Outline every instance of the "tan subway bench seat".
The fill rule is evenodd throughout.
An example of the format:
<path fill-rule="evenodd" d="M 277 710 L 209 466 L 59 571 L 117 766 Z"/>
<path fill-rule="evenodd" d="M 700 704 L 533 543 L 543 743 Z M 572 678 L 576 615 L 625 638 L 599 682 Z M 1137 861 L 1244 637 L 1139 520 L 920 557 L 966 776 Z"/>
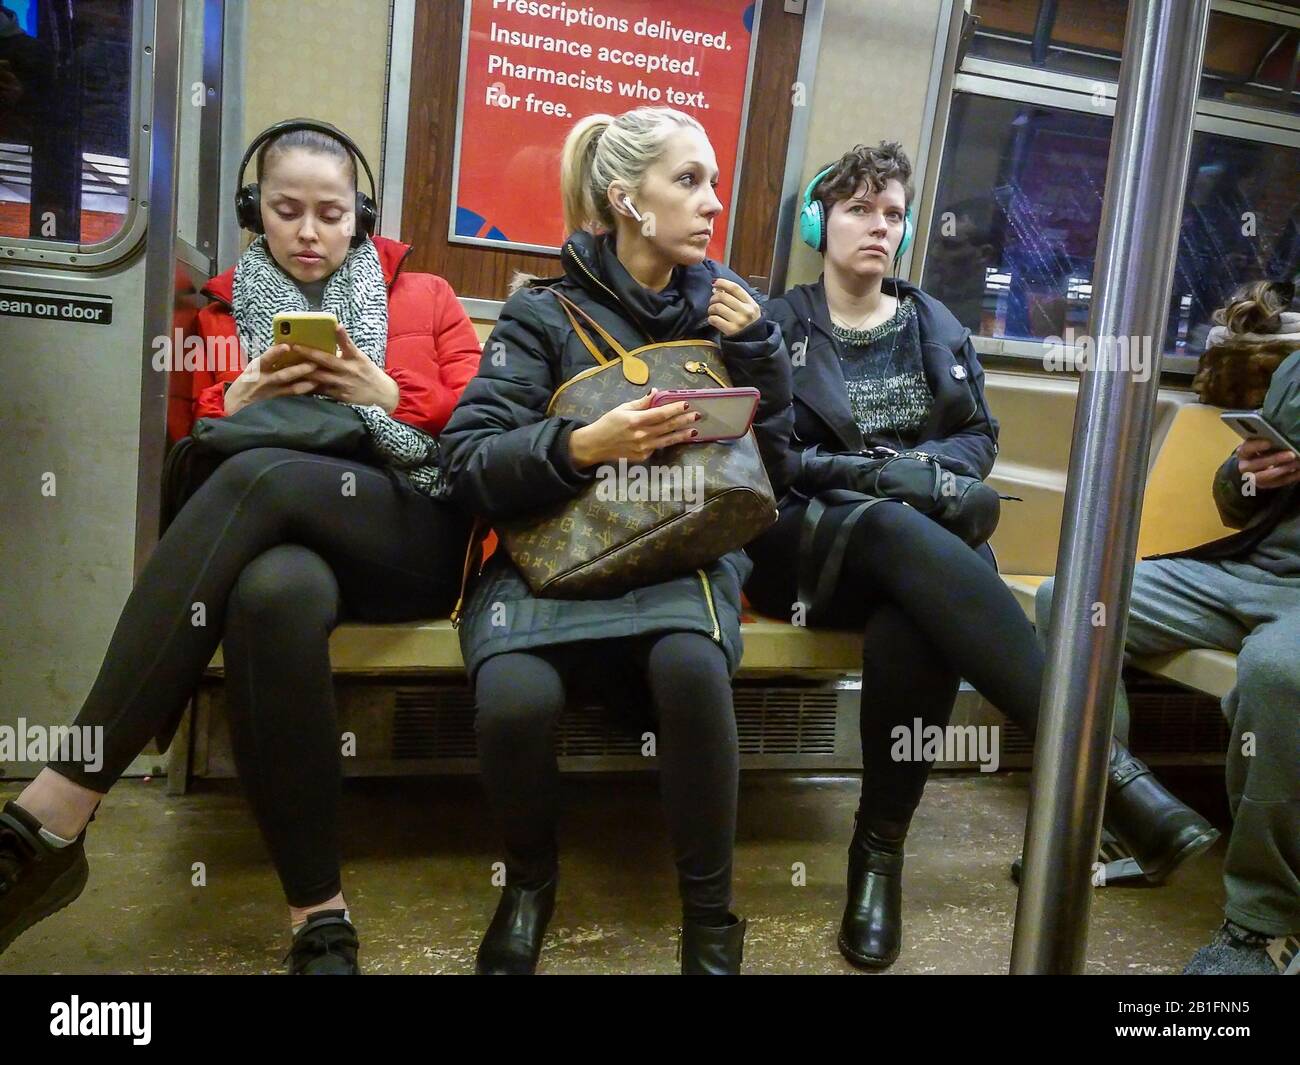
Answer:
<path fill-rule="evenodd" d="M 1136 557 L 1176 552 L 1229 535 L 1235 530 L 1223 526 L 1212 498 L 1211 485 L 1215 471 L 1240 440 L 1220 419 L 1221 408 L 1191 402 L 1179 408 L 1155 459 L 1146 483 Z M 1219 650 L 1197 649 L 1136 660 L 1134 664 L 1143 671 L 1220 698 L 1236 685 L 1236 655 Z M 1030 619 L 1034 618 L 1034 594 L 1047 577 L 1042 575 L 1004 575 L 1003 579 L 1017 597 Z"/>
<path fill-rule="evenodd" d="M 348 623 L 339 626 L 330 637 L 331 659 L 335 673 L 440 672 L 464 669 L 457 634 L 448 619 L 387 624 Z M 857 673 L 861 667 L 861 635 L 852 632 L 816 631 L 748 613 L 742 627 L 744 653 L 740 672 L 742 676 L 789 673 Z M 222 653 L 219 649 L 209 669 L 213 671 L 222 670 Z"/>

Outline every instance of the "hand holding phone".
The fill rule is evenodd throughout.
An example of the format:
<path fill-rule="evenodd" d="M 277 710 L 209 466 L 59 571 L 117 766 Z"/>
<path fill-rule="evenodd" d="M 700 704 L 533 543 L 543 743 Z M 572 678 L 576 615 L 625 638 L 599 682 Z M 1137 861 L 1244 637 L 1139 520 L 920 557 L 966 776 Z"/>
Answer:
<path fill-rule="evenodd" d="M 1295 458 L 1300 459 L 1300 450 L 1290 442 L 1256 410 L 1222 411 L 1220 418 L 1246 440 L 1257 439 L 1266 440 L 1279 451 L 1289 451 Z"/>
<path fill-rule="evenodd" d="M 700 416 L 684 402 L 655 406 L 658 390 L 653 389 L 641 397 L 618 405 L 589 424 L 576 427 L 569 435 L 569 453 L 574 466 L 580 470 L 620 459 L 643 463 L 657 450 L 694 440 L 698 431 L 694 427 Z"/>
<path fill-rule="evenodd" d="M 313 364 L 312 380 L 317 394 L 342 402 L 360 405 L 377 405 L 391 415 L 400 402 L 400 388 L 395 379 L 357 347 L 342 325 L 336 326 L 332 340 L 338 346 L 325 348 L 312 344 L 296 344 L 291 347 L 292 354 Z"/>
<path fill-rule="evenodd" d="M 1237 450 L 1237 466 L 1239 473 L 1252 475 L 1256 487 L 1262 491 L 1286 487 L 1300 482 L 1300 451 L 1256 410 L 1222 412 L 1220 418 L 1246 440 Z"/>
<path fill-rule="evenodd" d="M 1255 437 L 1245 440 L 1236 450 L 1236 464 L 1239 475 L 1251 475 L 1257 490 L 1264 491 L 1281 488 L 1300 482 L 1300 461 L 1293 450 L 1276 450 L 1274 443 L 1268 439 Z"/>
<path fill-rule="evenodd" d="M 733 388 L 667 390 L 657 393 L 650 406 L 655 407 L 684 402 L 701 415 L 697 423 L 698 435 L 690 442 L 697 443 L 731 440 L 743 437 L 751 427 L 760 397 L 759 389 L 751 387 Z"/>
<path fill-rule="evenodd" d="M 303 395 L 315 391 L 316 385 L 311 376 L 315 368 L 309 361 L 291 364 L 273 372 L 267 372 L 262 364 L 288 352 L 288 345 L 274 345 L 261 356 L 250 361 L 237 379 L 226 387 L 224 395 L 224 412 L 228 416 L 257 401 L 284 395 Z"/>

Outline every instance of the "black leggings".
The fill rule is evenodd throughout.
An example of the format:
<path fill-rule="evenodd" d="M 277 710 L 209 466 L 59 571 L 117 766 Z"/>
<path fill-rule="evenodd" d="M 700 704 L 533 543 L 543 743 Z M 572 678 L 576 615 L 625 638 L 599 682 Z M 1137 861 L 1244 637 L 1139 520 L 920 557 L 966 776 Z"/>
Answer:
<path fill-rule="evenodd" d="M 1034 736 L 1045 660 L 1034 629 L 999 576 L 988 552 L 975 550 L 912 507 L 890 503 L 871 507 L 854 530 L 827 623 L 834 627 L 865 626 L 860 724 L 864 770 L 860 815 L 870 823 L 895 831 L 904 830 L 920 800 L 931 767 L 929 761 L 895 761 L 891 756 L 894 728 L 903 724 L 911 733 L 915 719 L 942 728 L 949 723 L 962 676 L 1030 735 Z M 755 572 L 745 590 L 763 612 L 789 617 L 797 593 L 793 584 L 804 507 L 785 507 L 777 525 L 747 549 L 755 561 Z M 813 554 L 824 557 L 824 545 L 815 541 Z M 828 540 L 835 524 L 829 520 L 825 527 Z"/>
<path fill-rule="evenodd" d="M 674 849 L 684 916 L 690 921 L 713 922 L 725 917 L 730 906 L 739 768 L 737 731 L 726 659 L 718 644 L 702 634 L 678 632 L 620 640 L 582 642 L 492 656 L 479 668 L 475 681 L 477 709 L 476 723 L 482 776 L 489 800 L 503 826 L 508 883 L 538 887 L 555 872 L 559 785 L 554 739 L 557 722 L 566 702 L 566 685 L 596 661 L 604 671 L 613 660 L 631 661 L 648 687 L 654 713 L 662 799 Z"/>
<path fill-rule="evenodd" d="M 237 767 L 291 905 L 305 906 L 328 899 L 340 890 L 337 826 L 341 757 L 327 638 L 341 617 L 377 622 L 444 616 L 456 593 L 467 533 L 465 519 L 382 470 L 347 460 L 269 447 L 245 452 L 226 460 L 185 505 L 153 552 L 126 602 L 102 665 L 75 725 L 103 727 L 103 767 L 95 773 L 78 763 L 50 763 L 53 770 L 94 791 L 106 792 L 151 739 L 182 710 L 223 638 L 228 714 Z"/>

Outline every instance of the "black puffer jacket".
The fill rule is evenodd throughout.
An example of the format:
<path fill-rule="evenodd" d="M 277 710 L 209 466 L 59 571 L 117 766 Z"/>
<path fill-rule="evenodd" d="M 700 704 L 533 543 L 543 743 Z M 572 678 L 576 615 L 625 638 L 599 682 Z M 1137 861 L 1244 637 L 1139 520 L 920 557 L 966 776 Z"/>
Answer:
<path fill-rule="evenodd" d="M 713 260 L 675 270 L 673 284 L 658 294 L 635 283 L 615 257 L 612 238 L 582 233 L 572 236 L 562 248 L 563 277 L 535 282 L 509 298 L 486 345 L 477 376 L 470 381 L 440 438 L 441 453 L 453 500 L 488 520 L 512 518 L 577 495 L 594 478 L 596 470 L 578 471 L 569 458 L 569 435 L 582 422 L 545 413 L 553 392 L 565 381 L 593 365 L 592 357 L 572 331 L 558 301 L 546 289 L 555 288 L 578 304 L 625 347 L 689 337 L 717 340 L 735 386 L 756 386 L 762 394 L 754 428 L 778 500 L 786 487 L 783 472 L 792 420 L 790 366 L 779 328 L 765 317 L 732 338 L 722 338 L 706 321 L 713 279 L 720 276 L 745 285 L 739 277 Z M 470 679 L 491 655 L 577 641 L 677 631 L 701 632 L 720 642 L 733 674 L 741 659 L 740 593 L 752 565 L 743 551 L 733 551 L 706 569 L 607 600 L 567 600 L 535 597 L 503 550 L 494 552 L 467 598 L 458 634 Z"/>

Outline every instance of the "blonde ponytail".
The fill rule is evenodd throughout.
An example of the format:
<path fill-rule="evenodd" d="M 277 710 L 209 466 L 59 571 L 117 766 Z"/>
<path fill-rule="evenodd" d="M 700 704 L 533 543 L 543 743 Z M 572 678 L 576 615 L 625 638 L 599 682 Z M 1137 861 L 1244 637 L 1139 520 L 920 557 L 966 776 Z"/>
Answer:
<path fill-rule="evenodd" d="M 561 159 L 561 185 L 565 227 L 569 234 L 583 229 L 591 232 L 612 231 L 616 225 L 614 213 L 608 201 L 608 188 L 617 181 L 634 195 L 647 170 L 662 153 L 667 138 L 678 128 L 694 128 L 704 132 L 700 123 L 689 114 L 666 107 L 641 107 L 619 115 L 593 114 L 579 120 L 566 136 Z"/>
<path fill-rule="evenodd" d="M 595 152 L 601 137 L 614 120 L 612 115 L 598 113 L 581 118 L 569 132 L 564 143 L 561 159 L 561 183 L 565 229 L 567 233 L 589 228 L 599 220 L 599 206 L 594 202 L 591 190 Z"/>

